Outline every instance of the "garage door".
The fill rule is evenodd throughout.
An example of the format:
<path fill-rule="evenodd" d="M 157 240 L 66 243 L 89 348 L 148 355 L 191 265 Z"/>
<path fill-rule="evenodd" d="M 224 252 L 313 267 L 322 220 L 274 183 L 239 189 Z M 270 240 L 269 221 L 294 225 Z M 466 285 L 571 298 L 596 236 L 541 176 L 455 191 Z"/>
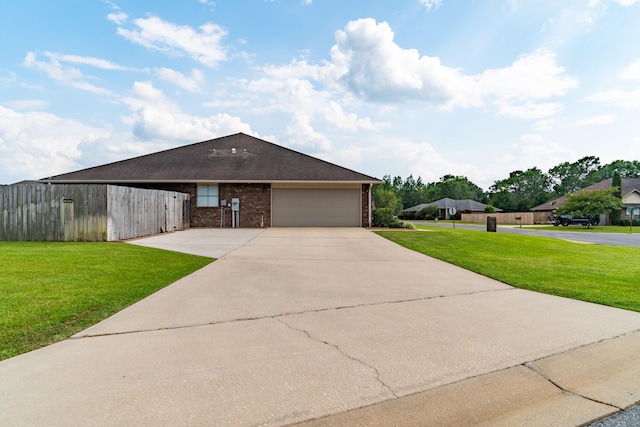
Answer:
<path fill-rule="evenodd" d="M 272 193 L 272 225 L 278 227 L 312 227 L 316 226 L 353 227 L 360 227 L 361 221 L 360 190 L 351 188 L 331 189 L 324 188 L 320 189 L 298 188 L 273 188 Z"/>

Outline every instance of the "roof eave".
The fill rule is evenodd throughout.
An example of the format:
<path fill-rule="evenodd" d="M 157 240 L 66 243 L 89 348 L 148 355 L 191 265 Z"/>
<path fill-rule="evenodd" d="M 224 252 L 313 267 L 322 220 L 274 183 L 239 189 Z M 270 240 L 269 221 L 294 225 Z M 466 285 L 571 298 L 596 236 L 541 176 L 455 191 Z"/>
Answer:
<path fill-rule="evenodd" d="M 271 183 L 286 184 L 302 183 L 309 184 L 365 184 L 380 185 L 385 181 L 372 179 L 373 180 L 214 180 L 200 179 L 178 180 L 96 180 L 78 180 L 56 179 L 42 179 L 35 181 L 41 183 L 64 184 L 111 184 L 115 185 L 130 184 L 176 184 L 209 183 L 238 183 L 273 184 Z"/>

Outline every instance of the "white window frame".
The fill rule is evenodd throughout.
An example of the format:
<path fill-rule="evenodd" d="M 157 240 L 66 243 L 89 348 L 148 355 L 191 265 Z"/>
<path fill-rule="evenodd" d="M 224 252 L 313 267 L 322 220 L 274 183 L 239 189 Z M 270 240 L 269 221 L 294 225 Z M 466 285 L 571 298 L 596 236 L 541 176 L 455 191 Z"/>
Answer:
<path fill-rule="evenodd" d="M 218 207 L 219 203 L 219 189 L 218 185 L 211 185 L 209 184 L 203 185 L 197 184 L 197 193 L 196 197 L 197 201 L 196 207 Z"/>

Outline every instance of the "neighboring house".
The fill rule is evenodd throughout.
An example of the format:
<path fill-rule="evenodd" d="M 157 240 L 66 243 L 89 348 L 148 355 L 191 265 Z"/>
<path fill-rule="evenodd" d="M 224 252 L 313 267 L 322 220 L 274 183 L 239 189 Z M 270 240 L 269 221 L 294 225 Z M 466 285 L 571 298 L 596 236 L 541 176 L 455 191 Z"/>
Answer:
<path fill-rule="evenodd" d="M 191 226 L 197 227 L 335 226 L 366 227 L 371 226 L 371 191 L 374 186 L 381 184 L 380 180 L 289 149 L 245 134 L 240 133 L 134 158 L 42 179 L 40 182 L 51 183 L 111 184 L 133 187 L 174 191 L 190 194 L 192 210 Z"/>
<path fill-rule="evenodd" d="M 449 210 L 452 207 L 456 208 L 456 212 L 473 213 L 483 213 L 487 205 L 476 201 L 467 199 L 465 200 L 456 200 L 449 198 L 444 198 L 430 203 L 417 205 L 403 210 L 404 213 L 411 212 L 421 212 L 424 208 L 434 206 L 438 208 L 440 213 L 440 217 L 447 219 L 450 217 Z M 494 208 L 495 212 L 502 212 L 502 209 Z"/>
<path fill-rule="evenodd" d="M 621 219 L 628 219 L 626 212 L 626 208 L 631 207 L 640 207 L 640 178 L 621 178 L 621 189 L 623 206 L 623 210 L 621 215 Z M 564 204 L 567 196 L 562 196 L 530 209 L 534 212 L 534 219 L 535 223 L 547 223 L 547 217 Z M 612 185 L 612 179 L 610 178 L 584 188 L 584 191 L 610 188 Z M 604 215 L 605 218 L 601 218 L 601 223 L 608 223 L 608 215 Z M 640 219 L 637 214 L 634 219 Z"/>

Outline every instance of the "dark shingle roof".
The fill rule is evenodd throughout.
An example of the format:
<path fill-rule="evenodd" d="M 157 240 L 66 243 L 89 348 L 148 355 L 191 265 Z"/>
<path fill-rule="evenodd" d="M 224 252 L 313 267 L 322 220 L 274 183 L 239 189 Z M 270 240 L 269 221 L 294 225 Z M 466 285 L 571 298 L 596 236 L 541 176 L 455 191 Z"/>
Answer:
<path fill-rule="evenodd" d="M 449 198 L 444 198 L 433 202 L 425 204 L 421 204 L 405 209 L 404 212 L 418 212 L 425 208 L 425 207 L 434 206 L 440 209 L 447 209 L 451 207 L 455 207 L 459 211 L 483 212 L 487 205 L 476 201 L 467 199 L 463 200 L 456 200 Z M 502 212 L 502 209 L 494 208 L 496 212 Z"/>
<path fill-rule="evenodd" d="M 95 181 L 120 182 L 151 181 L 177 181 L 186 182 L 211 181 L 216 182 L 303 181 L 381 182 L 380 180 L 245 134 L 240 133 L 116 162 L 51 177 L 54 181 L 78 181 L 82 182 Z"/>

